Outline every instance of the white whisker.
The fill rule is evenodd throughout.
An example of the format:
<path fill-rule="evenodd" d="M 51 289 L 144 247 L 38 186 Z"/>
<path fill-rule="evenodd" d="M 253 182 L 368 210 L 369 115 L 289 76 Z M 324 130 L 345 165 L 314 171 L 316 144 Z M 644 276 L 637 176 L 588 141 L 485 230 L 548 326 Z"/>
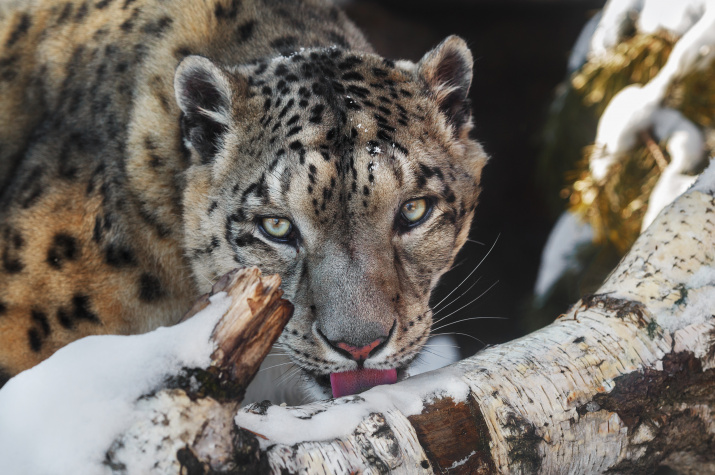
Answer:
<path fill-rule="evenodd" d="M 458 309 L 453 311 L 447 315 L 440 318 L 432 323 L 433 326 L 453 315 L 478 300 L 493 288 L 499 281 L 496 281 L 488 288 L 478 296 Z M 483 317 L 486 318 L 502 318 L 500 317 Z"/>
<path fill-rule="evenodd" d="M 478 338 L 472 335 L 458 332 L 446 332 L 442 333 L 437 333 L 433 334 L 433 336 L 442 335 L 459 335 L 467 337 L 475 340 L 485 346 L 487 346 L 488 345 Z"/>
<path fill-rule="evenodd" d="M 432 316 L 433 318 L 438 314 L 451 305 L 456 302 L 462 297 L 466 294 L 481 280 L 481 276 L 472 284 L 471 284 L 467 290 L 441 308 L 434 312 Z"/>
<path fill-rule="evenodd" d="M 295 363 L 289 362 L 286 363 L 284 363 L 273 365 L 269 367 L 260 369 L 259 372 L 261 372 L 278 367 L 282 366 L 291 365 Z"/>
<path fill-rule="evenodd" d="M 485 255 L 476 266 L 459 285 L 454 288 L 450 293 L 434 306 L 435 310 L 443 302 L 448 298 L 468 280 L 471 276 L 480 266 L 484 261 L 490 254 L 494 248 L 500 236 L 499 234 L 490 248 Z"/>
<path fill-rule="evenodd" d="M 434 330 L 439 330 L 458 323 L 475 320 L 489 319 L 504 320 L 508 320 L 508 318 L 498 317 L 473 317 L 471 318 L 467 318 L 463 319 L 453 322 L 448 323 L 437 328 Z"/>

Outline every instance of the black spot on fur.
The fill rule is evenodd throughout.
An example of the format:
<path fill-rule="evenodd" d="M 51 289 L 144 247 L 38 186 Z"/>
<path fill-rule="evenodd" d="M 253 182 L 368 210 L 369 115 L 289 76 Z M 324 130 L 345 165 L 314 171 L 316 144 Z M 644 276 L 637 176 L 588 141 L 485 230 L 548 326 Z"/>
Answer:
<path fill-rule="evenodd" d="M 89 297 L 83 294 L 75 294 L 72 298 L 71 305 L 69 308 L 65 307 L 60 307 L 57 312 L 57 318 L 60 324 L 65 328 L 72 329 L 78 321 L 85 321 L 97 324 L 100 324 L 101 322 L 97 315 L 91 310 L 91 303 Z"/>
<path fill-rule="evenodd" d="M 101 0 L 95 4 L 95 8 L 98 9 L 103 9 L 109 5 L 113 0 Z"/>
<path fill-rule="evenodd" d="M 144 302 L 151 303 L 161 298 L 166 294 L 158 278 L 150 273 L 143 273 L 140 278 L 139 285 L 139 299 Z"/>
<path fill-rule="evenodd" d="M 221 4 L 217 4 L 215 8 L 214 13 L 217 19 L 222 20 L 228 20 L 235 19 L 237 15 L 241 2 L 241 0 L 231 0 L 230 6 L 226 7 Z"/>
<path fill-rule="evenodd" d="M 296 123 L 300 119 L 300 115 L 298 114 L 296 114 L 292 116 L 286 123 L 287 126 L 290 126 Z"/>
<path fill-rule="evenodd" d="M 167 16 L 164 16 L 154 21 L 148 22 L 141 30 L 148 35 L 159 36 L 163 35 L 170 27 L 173 22 L 173 20 Z"/>
<path fill-rule="evenodd" d="M 77 11 L 76 16 L 75 14 L 74 20 L 75 22 L 79 22 L 83 20 L 87 15 L 88 11 L 88 6 L 87 2 L 84 2 Z"/>
<path fill-rule="evenodd" d="M 42 348 L 43 340 L 36 328 L 30 328 L 28 331 L 28 338 L 30 346 L 33 352 L 40 352 Z"/>
<path fill-rule="evenodd" d="M 235 244 L 239 247 L 244 247 L 253 244 L 257 241 L 258 241 L 252 234 L 248 233 L 244 234 L 242 234 L 235 237 L 234 240 Z"/>
<path fill-rule="evenodd" d="M 6 47 L 11 47 L 25 35 L 31 26 L 32 21 L 30 15 L 26 13 L 20 16 L 20 20 L 15 28 L 10 35 L 6 43 Z"/>
<path fill-rule="evenodd" d="M 33 322 L 38 325 L 44 337 L 48 336 L 51 330 L 49 322 L 47 316 L 44 312 L 37 310 L 31 310 L 31 318 Z"/>
<path fill-rule="evenodd" d="M 407 156 L 409 154 L 409 150 L 402 145 L 398 142 L 392 142 L 392 144 L 391 145 L 398 150 L 403 154 Z M 439 177 L 442 178 L 441 174 L 440 173 Z"/>
<path fill-rule="evenodd" d="M 317 104 L 311 109 L 310 114 L 309 120 L 311 123 L 320 124 L 322 121 L 322 117 L 325 107 L 323 104 Z"/>
<path fill-rule="evenodd" d="M 350 71 L 352 72 L 345 73 L 342 77 L 343 80 L 350 81 L 363 81 L 364 77 L 359 73 L 355 71 Z"/>
<path fill-rule="evenodd" d="M 287 113 L 294 105 L 295 104 L 295 100 L 291 98 L 281 111 L 278 117 L 279 120 L 283 118 Z"/>
<path fill-rule="evenodd" d="M 350 48 L 350 45 L 345 36 L 339 33 L 335 32 L 328 32 L 327 35 L 330 41 L 339 46 L 346 49 Z"/>
<path fill-rule="evenodd" d="M 296 127 L 291 128 L 286 135 L 286 139 L 288 137 L 290 137 L 296 134 L 302 130 L 302 126 L 294 126 Z"/>
<path fill-rule="evenodd" d="M 105 262 L 112 267 L 119 268 L 131 266 L 135 264 L 135 259 L 133 251 L 127 247 L 111 244 L 105 249 Z"/>
<path fill-rule="evenodd" d="M 237 39 L 242 42 L 248 41 L 253 35 L 256 23 L 255 20 L 250 20 L 238 27 L 237 32 Z"/>
<path fill-rule="evenodd" d="M 0 367 L 0 389 L 12 378 L 11 374 L 7 371 L 4 368 Z"/>
<path fill-rule="evenodd" d="M 0 301 L 0 317 L 4 316 L 6 314 L 7 310 L 7 306 L 4 302 Z"/>
<path fill-rule="evenodd" d="M 312 84 L 311 88 L 313 93 L 317 95 L 322 96 L 326 94 L 327 92 L 326 86 L 324 84 L 317 82 L 316 82 Z"/>
<path fill-rule="evenodd" d="M 286 36 L 273 40 L 270 44 L 270 46 L 276 49 L 281 55 L 287 56 L 294 52 L 295 52 L 298 38 L 294 36 Z"/>
<path fill-rule="evenodd" d="M 60 15 L 57 20 L 58 25 L 62 24 L 68 20 L 71 15 L 73 8 L 73 4 L 69 2 L 66 2 L 63 7 L 61 11 Z"/>
<path fill-rule="evenodd" d="M 76 259 L 78 252 L 76 239 L 68 234 L 59 233 L 54 236 L 52 244 L 47 253 L 47 263 L 51 266 L 57 269 L 61 268 L 65 261 L 71 261 Z"/>
<path fill-rule="evenodd" d="M 385 130 L 380 129 L 377 133 L 377 137 L 381 140 L 386 141 L 390 141 L 392 140 L 392 136 L 388 134 Z"/>
<path fill-rule="evenodd" d="M 13 233 L 9 230 L 6 229 L 4 236 L 4 244 L 1 257 L 3 268 L 8 274 L 15 274 L 20 272 L 24 269 L 24 265 L 18 254 L 24 243 L 22 236 L 18 233 Z"/>
<path fill-rule="evenodd" d="M 349 56 L 344 59 L 338 64 L 338 68 L 342 71 L 353 69 L 357 65 L 363 63 L 362 59 L 356 56 Z"/>

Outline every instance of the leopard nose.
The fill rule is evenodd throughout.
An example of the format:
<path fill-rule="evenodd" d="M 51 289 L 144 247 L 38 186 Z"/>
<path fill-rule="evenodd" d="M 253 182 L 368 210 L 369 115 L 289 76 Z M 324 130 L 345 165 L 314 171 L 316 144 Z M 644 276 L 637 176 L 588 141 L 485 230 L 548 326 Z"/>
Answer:
<path fill-rule="evenodd" d="M 342 342 L 329 341 L 330 344 L 340 352 L 344 354 L 346 353 L 351 358 L 357 361 L 363 361 L 367 359 L 371 353 L 385 342 L 386 338 L 381 337 L 364 346 L 357 346 Z"/>

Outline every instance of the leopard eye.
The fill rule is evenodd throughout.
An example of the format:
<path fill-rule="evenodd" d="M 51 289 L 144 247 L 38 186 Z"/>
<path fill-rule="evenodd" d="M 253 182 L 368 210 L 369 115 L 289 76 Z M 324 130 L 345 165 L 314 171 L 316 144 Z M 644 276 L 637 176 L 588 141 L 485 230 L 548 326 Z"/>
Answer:
<path fill-rule="evenodd" d="M 425 217 L 429 209 L 429 204 L 427 198 L 419 198 L 417 199 L 413 199 L 406 202 L 401 206 L 401 215 L 402 217 L 408 225 L 412 225 L 416 224 Z"/>
<path fill-rule="evenodd" d="M 261 219 L 260 224 L 263 231 L 270 237 L 278 239 L 285 239 L 289 237 L 293 228 L 291 221 L 285 218 L 273 217 L 266 217 Z"/>

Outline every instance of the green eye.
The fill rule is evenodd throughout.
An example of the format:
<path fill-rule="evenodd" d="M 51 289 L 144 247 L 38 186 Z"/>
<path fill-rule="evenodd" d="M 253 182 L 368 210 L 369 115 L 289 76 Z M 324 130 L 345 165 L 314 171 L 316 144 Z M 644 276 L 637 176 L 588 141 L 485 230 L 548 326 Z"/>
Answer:
<path fill-rule="evenodd" d="M 261 219 L 261 226 L 266 233 L 271 237 L 279 239 L 283 239 L 289 236 L 293 227 L 291 221 L 285 218 L 271 217 L 267 217 Z"/>
<path fill-rule="evenodd" d="M 429 209 L 427 199 L 423 198 L 409 200 L 401 206 L 401 214 L 408 224 L 413 224 L 419 222 L 426 214 Z"/>

